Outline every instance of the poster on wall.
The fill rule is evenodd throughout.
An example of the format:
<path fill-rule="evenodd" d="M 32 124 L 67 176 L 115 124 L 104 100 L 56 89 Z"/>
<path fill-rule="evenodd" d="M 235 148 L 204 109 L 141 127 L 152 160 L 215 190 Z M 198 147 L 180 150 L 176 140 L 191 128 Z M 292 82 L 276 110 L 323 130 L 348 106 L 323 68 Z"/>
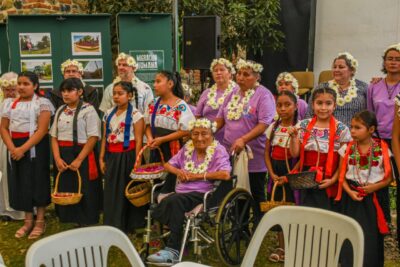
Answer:
<path fill-rule="evenodd" d="M 52 62 L 51 59 L 31 59 L 27 60 L 21 60 L 21 71 L 31 71 L 35 73 L 39 76 L 39 82 L 44 83 L 49 83 L 53 82 Z"/>
<path fill-rule="evenodd" d="M 50 91 L 54 90 L 53 89 L 53 86 L 49 85 L 45 85 L 47 86 L 40 86 L 39 93 L 42 96 L 48 96 Z"/>
<path fill-rule="evenodd" d="M 165 68 L 164 50 L 129 50 L 129 54 L 134 57 L 138 65 L 138 69 L 135 73 L 141 80 L 147 83 L 152 86 L 154 82 L 155 75 L 161 70 Z"/>
<path fill-rule="evenodd" d="M 19 33 L 19 39 L 20 57 L 36 57 L 51 56 L 51 37 L 50 33 Z"/>
<path fill-rule="evenodd" d="M 102 53 L 101 42 L 101 33 L 99 32 L 72 32 L 71 35 L 71 39 L 72 55 L 78 56 L 81 55 L 101 55 Z"/>
<path fill-rule="evenodd" d="M 77 60 L 82 64 L 83 68 L 83 72 L 82 79 L 85 81 L 103 81 L 103 60 L 101 59 L 75 59 Z"/>

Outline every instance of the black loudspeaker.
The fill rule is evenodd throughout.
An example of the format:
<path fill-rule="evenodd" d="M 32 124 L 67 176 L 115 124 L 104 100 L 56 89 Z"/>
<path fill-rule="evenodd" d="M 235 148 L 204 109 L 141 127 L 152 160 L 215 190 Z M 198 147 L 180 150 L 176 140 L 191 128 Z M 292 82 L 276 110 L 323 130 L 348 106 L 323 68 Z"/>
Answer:
<path fill-rule="evenodd" d="M 209 69 L 211 63 L 213 59 L 220 57 L 220 39 L 221 27 L 220 18 L 217 16 L 188 16 L 183 18 L 183 69 Z"/>

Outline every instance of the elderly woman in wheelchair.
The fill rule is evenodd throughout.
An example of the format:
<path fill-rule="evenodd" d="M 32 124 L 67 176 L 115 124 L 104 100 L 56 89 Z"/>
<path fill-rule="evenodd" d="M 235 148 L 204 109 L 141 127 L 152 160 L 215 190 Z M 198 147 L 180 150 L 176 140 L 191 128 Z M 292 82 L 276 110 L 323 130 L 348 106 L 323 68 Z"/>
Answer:
<path fill-rule="evenodd" d="M 213 137 L 213 133 L 216 129 L 216 125 L 207 119 L 198 119 L 190 123 L 191 138 L 179 152 L 165 164 L 166 170 L 177 176 L 175 191 L 168 194 L 158 195 L 158 204 L 154 209 L 152 213 L 152 217 L 168 227 L 170 231 L 170 235 L 165 248 L 149 256 L 147 260 L 153 263 L 173 263 L 179 260 L 179 257 L 183 235 L 182 231 L 185 221 L 185 213 L 189 212 L 198 206 L 203 203 L 205 194 L 213 189 L 215 180 L 230 180 L 230 175 L 231 167 L 228 154 L 225 148 L 216 141 Z"/>

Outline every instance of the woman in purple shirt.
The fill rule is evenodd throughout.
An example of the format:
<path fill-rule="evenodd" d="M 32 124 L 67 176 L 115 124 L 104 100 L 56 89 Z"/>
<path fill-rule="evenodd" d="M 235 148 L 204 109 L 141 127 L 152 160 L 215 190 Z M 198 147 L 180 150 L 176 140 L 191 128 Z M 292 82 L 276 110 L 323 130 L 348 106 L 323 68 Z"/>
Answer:
<path fill-rule="evenodd" d="M 368 110 L 375 112 L 378 122 L 378 130 L 379 136 L 387 142 L 391 149 L 393 123 L 394 119 L 395 101 L 396 95 L 400 94 L 400 43 L 388 47 L 385 51 L 383 57 L 383 65 L 382 72 L 386 74 L 385 78 L 376 83 L 371 83 L 368 88 L 367 97 L 367 102 Z M 378 192 L 378 197 L 385 214 L 385 219 L 389 222 L 391 221 L 388 189 L 387 187 Z M 398 174 L 395 162 L 392 162 L 395 172 L 394 177 L 398 179 Z"/>
<path fill-rule="evenodd" d="M 298 120 L 302 120 L 306 118 L 305 117 L 307 111 L 308 105 L 306 101 L 298 97 L 298 87 L 299 87 L 297 79 L 290 73 L 288 72 L 282 72 L 277 76 L 276 83 L 276 87 L 279 93 L 284 90 L 287 90 L 292 92 L 293 93 L 297 96 L 297 102 Z"/>
<path fill-rule="evenodd" d="M 199 100 L 197 104 L 196 112 L 193 114 L 198 118 L 203 117 L 208 119 L 212 121 L 215 121 L 220 108 L 222 105 L 226 96 L 230 94 L 237 85 L 232 81 L 232 77 L 235 73 L 235 70 L 232 64 L 229 60 L 222 58 L 212 60 L 210 68 L 212 75 L 213 79 L 215 83 L 212 87 L 204 91 L 201 95 Z M 224 134 L 224 129 L 220 129 L 215 135 L 215 137 L 218 141 L 222 142 Z"/>
<path fill-rule="evenodd" d="M 229 180 L 231 168 L 228 154 L 223 146 L 213 138 L 213 133 L 216 129 L 216 123 L 212 122 L 207 119 L 199 119 L 190 122 L 189 126 L 191 141 L 188 141 L 182 149 L 165 164 L 166 170 L 177 176 L 177 181 L 175 191 L 163 198 L 159 204 L 154 210 L 153 215 L 155 219 L 168 226 L 171 232 L 165 248 L 156 253 L 149 256 L 147 260 L 154 263 L 172 263 L 179 259 L 179 252 L 182 240 L 182 231 L 186 212 L 190 211 L 198 205 L 202 203 L 204 194 L 212 189 L 214 180 Z"/>
<path fill-rule="evenodd" d="M 252 150 L 254 157 L 250 160 L 248 165 L 250 186 L 252 195 L 259 209 L 259 203 L 265 201 L 266 172 L 267 170 L 264 159 L 266 137 L 264 133 L 267 127 L 273 120 L 275 113 L 275 101 L 271 92 L 266 88 L 258 83 L 263 66 L 254 62 L 239 59 L 237 66 L 237 70 L 236 81 L 240 88 L 235 88 L 231 94 L 227 96 L 217 116 L 217 120 L 218 128 L 225 126 L 223 144 L 230 153 L 239 153 L 248 145 Z M 258 208 L 257 215 L 261 219 L 261 213 Z"/>

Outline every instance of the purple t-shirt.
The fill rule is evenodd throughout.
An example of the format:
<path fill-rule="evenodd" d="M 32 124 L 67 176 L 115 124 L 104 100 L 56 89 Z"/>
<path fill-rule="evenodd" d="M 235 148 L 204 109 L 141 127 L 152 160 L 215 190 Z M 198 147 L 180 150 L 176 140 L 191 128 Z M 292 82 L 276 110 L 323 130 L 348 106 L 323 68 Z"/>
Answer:
<path fill-rule="evenodd" d="M 223 118 L 225 122 L 225 131 L 223 141 L 223 145 L 229 150 L 232 145 L 236 140 L 250 131 L 260 123 L 267 125 L 267 126 L 273 122 L 275 111 L 275 101 L 273 95 L 268 89 L 261 85 L 256 88 L 256 91 L 248 103 L 244 108 L 244 112 L 239 120 L 227 120 L 228 109 L 228 105 L 231 99 L 241 88 L 235 88 L 232 93 L 228 95 L 216 118 Z M 266 138 L 265 134 L 261 133 L 259 136 L 247 143 L 252 150 L 254 157 L 249 163 L 248 168 L 250 172 L 264 172 L 267 170 L 264 159 L 265 144 Z"/>
<path fill-rule="evenodd" d="M 193 114 L 195 114 L 196 110 L 196 106 L 189 104 L 188 105 Z"/>
<path fill-rule="evenodd" d="M 306 114 L 308 106 L 307 102 L 304 100 L 300 98 L 297 99 L 298 115 L 298 120 L 301 120 L 305 119 Z"/>
<path fill-rule="evenodd" d="M 395 99 L 396 95 L 400 93 L 400 84 L 398 83 L 393 86 L 386 86 L 386 82 L 383 78 L 382 80 L 375 84 L 370 84 L 368 88 L 367 95 L 367 106 L 368 110 L 375 112 L 378 122 L 378 132 L 381 138 L 388 139 L 392 139 L 392 130 L 394 117 Z"/>
<path fill-rule="evenodd" d="M 226 150 L 222 145 L 218 143 L 214 153 L 213 157 L 208 166 L 207 172 L 226 171 L 230 172 L 231 168 L 228 154 Z M 177 183 L 175 189 L 175 193 L 182 193 L 197 192 L 204 193 L 213 189 L 213 182 L 200 180 L 198 181 L 193 181 L 185 183 Z M 169 164 L 179 169 L 183 169 L 185 165 L 185 152 L 186 150 L 184 146 L 179 152 L 168 161 Z M 195 149 L 192 156 L 192 159 L 196 167 L 204 161 L 197 161 L 197 154 Z"/>
<path fill-rule="evenodd" d="M 203 117 L 208 119 L 211 121 L 215 121 L 218 113 L 222 105 L 217 109 L 213 109 L 211 106 L 207 105 L 208 99 L 208 95 L 210 91 L 210 89 L 206 89 L 201 95 L 199 100 L 197 104 L 196 112 L 193 114 L 196 116 Z M 224 127 L 214 134 L 215 139 L 222 143 L 223 141 L 224 131 L 225 127 Z M 216 100 L 220 98 L 224 94 L 224 90 L 218 90 L 217 88 L 217 93 Z"/>

